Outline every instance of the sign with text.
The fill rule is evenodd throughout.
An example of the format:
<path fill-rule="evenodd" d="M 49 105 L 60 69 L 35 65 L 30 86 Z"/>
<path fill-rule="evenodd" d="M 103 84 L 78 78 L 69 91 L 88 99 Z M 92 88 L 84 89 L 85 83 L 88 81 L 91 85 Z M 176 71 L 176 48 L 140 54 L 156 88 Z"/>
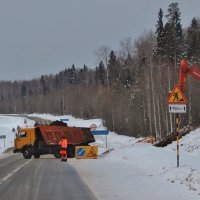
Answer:
<path fill-rule="evenodd" d="M 169 112 L 172 113 L 186 113 L 186 105 L 182 104 L 169 104 Z"/>

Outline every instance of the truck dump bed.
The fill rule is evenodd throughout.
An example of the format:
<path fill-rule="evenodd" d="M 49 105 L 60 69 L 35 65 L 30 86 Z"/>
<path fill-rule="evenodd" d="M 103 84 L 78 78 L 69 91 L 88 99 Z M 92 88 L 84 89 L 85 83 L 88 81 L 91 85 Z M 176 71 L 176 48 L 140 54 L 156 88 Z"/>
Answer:
<path fill-rule="evenodd" d="M 57 126 L 50 126 L 46 125 L 48 126 L 40 126 L 35 129 L 39 129 L 40 132 L 44 139 L 46 144 L 49 145 L 57 145 L 58 143 L 62 138 L 64 136 L 67 138 L 68 142 L 68 144 L 77 145 L 87 144 L 95 141 L 94 137 L 88 128 L 69 127 Z"/>

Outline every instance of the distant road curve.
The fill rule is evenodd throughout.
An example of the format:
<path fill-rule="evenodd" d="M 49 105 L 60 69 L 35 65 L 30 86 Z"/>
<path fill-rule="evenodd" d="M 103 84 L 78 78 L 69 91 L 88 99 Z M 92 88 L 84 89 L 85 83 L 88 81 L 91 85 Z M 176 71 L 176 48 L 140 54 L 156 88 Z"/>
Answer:
<path fill-rule="evenodd" d="M 45 119 L 39 117 L 35 117 L 24 115 L 26 116 L 22 116 L 27 118 L 33 120 L 38 124 L 43 124 L 48 125 L 53 121 Z"/>
<path fill-rule="evenodd" d="M 34 123 L 48 125 L 49 124 L 53 121 L 39 117 L 27 116 L 29 115 L 23 114 L 14 115 L 10 114 L 5 114 L 5 116 L 21 117 L 27 118 L 31 120 L 34 120 L 36 122 Z"/>

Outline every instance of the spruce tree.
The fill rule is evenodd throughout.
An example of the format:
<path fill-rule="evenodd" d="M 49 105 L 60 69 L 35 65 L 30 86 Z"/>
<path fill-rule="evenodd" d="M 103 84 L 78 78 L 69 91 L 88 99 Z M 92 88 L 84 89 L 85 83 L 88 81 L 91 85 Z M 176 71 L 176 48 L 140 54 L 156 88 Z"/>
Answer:
<path fill-rule="evenodd" d="M 193 18 L 190 27 L 188 28 L 187 35 L 187 44 L 188 48 L 187 51 L 187 55 L 191 62 L 194 63 L 200 64 L 200 20 L 195 18 Z"/>
<path fill-rule="evenodd" d="M 181 58 L 183 51 L 183 39 L 182 32 L 181 17 L 181 13 L 178 6 L 178 5 L 177 1 L 176 3 L 171 3 L 169 6 L 168 10 L 168 14 L 166 15 L 167 21 L 167 22 L 164 27 L 164 35 L 166 55 L 167 59 L 173 61 L 176 65 L 177 63 L 179 58 Z"/>
<path fill-rule="evenodd" d="M 70 70 L 70 73 L 69 80 L 71 84 L 77 83 L 77 74 L 76 69 L 74 65 L 75 64 L 73 64 Z"/>
<path fill-rule="evenodd" d="M 109 80 L 110 84 L 114 83 L 118 78 L 119 80 L 119 64 L 117 60 L 117 58 L 113 50 L 110 52 L 108 64 Z"/>
<path fill-rule="evenodd" d="M 42 74 L 40 81 L 41 94 L 44 95 L 48 94 L 47 93 L 47 88 L 46 83 L 44 79 L 44 77 Z"/>
<path fill-rule="evenodd" d="M 156 26 L 156 32 L 155 32 L 157 35 L 157 43 L 156 52 L 157 56 L 160 56 L 158 57 L 163 58 L 165 54 L 165 50 L 164 35 L 163 17 L 163 11 L 161 8 L 158 13 L 158 20 Z"/>
<path fill-rule="evenodd" d="M 132 65 L 132 59 L 130 54 L 128 54 L 128 56 L 124 62 L 124 64 L 120 73 L 120 77 L 122 85 L 126 88 L 130 88 L 130 87 L 133 83 L 134 75 L 131 71 Z"/>
<path fill-rule="evenodd" d="M 79 75 L 79 83 L 83 85 L 88 83 L 87 77 L 88 71 L 88 69 L 86 65 L 84 65 L 84 66 L 81 70 L 80 68 Z"/>
<path fill-rule="evenodd" d="M 98 69 L 99 73 L 98 76 L 99 74 L 99 79 L 101 84 L 105 84 L 106 82 L 106 71 L 103 61 L 100 61 Z"/>
<path fill-rule="evenodd" d="M 23 99 L 27 94 L 27 89 L 26 84 L 23 80 L 21 87 L 21 94 L 20 94 Z"/>

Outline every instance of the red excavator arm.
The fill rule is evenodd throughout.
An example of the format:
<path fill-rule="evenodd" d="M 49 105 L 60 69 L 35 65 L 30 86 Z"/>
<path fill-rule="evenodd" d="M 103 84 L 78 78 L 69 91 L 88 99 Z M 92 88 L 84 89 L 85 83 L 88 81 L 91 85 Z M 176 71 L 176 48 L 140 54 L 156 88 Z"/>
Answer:
<path fill-rule="evenodd" d="M 179 81 L 179 85 L 182 91 L 184 91 L 186 82 L 187 75 L 188 73 L 193 77 L 199 80 L 200 80 L 200 68 L 198 66 L 194 65 L 189 66 L 188 61 L 187 59 L 182 59 L 180 63 L 180 72 Z"/>

